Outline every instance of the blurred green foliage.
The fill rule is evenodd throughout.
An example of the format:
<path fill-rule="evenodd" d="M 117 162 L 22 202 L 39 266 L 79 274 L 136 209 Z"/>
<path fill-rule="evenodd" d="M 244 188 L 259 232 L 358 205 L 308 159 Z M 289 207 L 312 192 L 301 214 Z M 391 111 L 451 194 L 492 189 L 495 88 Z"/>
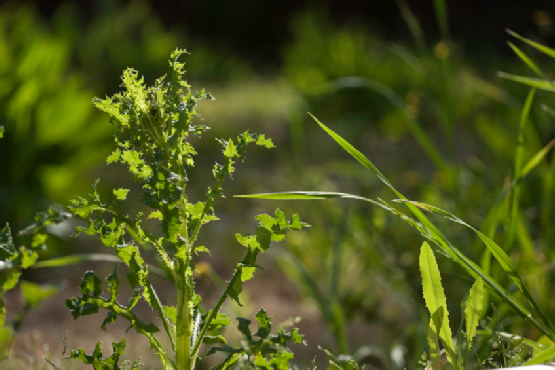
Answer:
<path fill-rule="evenodd" d="M 508 241 L 510 197 L 499 206 L 500 224 L 492 226 L 490 211 L 504 188 L 512 180 L 521 111 L 528 88 L 496 77 L 497 70 L 525 76 L 528 68 L 517 59 L 497 55 L 492 51 L 478 55 L 465 55 L 465 46 L 450 39 L 444 28 L 440 39 L 426 40 L 408 9 L 399 1 L 401 14 L 412 27 L 413 40 L 391 42 L 369 33 L 363 25 L 335 26 L 322 13 L 300 13 L 291 25 L 292 36 L 275 75 L 261 74 L 264 66 L 253 66 L 228 50 L 218 50 L 187 36 L 182 29 L 165 27 L 145 2 L 132 2 L 124 7 L 108 7 L 105 13 L 84 24 L 78 21 L 71 4 L 59 8 L 49 23 L 41 21 L 32 7 L 0 9 L 0 123 L 6 130 L 0 146 L 0 226 L 8 220 L 16 231 L 29 222 L 34 212 L 86 192 L 97 175 L 97 166 L 107 154 L 112 127 L 92 109 L 90 98 L 115 93 L 120 72 L 128 66 L 140 70 L 149 82 L 164 71 L 165 57 L 176 47 L 185 47 L 193 53 L 184 60 L 196 86 L 208 88 L 218 100 L 201 104 L 199 111 L 222 135 L 248 128 L 267 133 L 279 147 L 273 153 L 260 156 L 242 170 L 244 187 L 229 186 L 228 194 L 297 190 L 341 191 L 389 201 L 392 196 L 325 136 L 306 114 L 308 110 L 366 154 L 408 198 L 435 205 L 455 214 L 493 237 L 501 247 Z M 313 226 L 310 231 L 293 235 L 286 247 L 274 255 L 286 274 L 318 308 L 328 325 L 329 334 L 318 343 L 386 368 L 415 368 L 425 345 L 425 330 L 421 318 L 425 313 L 417 262 L 421 240 L 419 234 L 385 211 L 345 200 L 292 204 L 267 204 L 229 198 L 222 203 L 220 219 L 229 219 L 204 242 L 226 248 L 230 240 L 222 236 L 224 230 L 237 229 L 235 213 L 242 212 L 259 213 L 260 208 L 277 206 L 289 213 L 291 205 Z M 555 244 L 555 156 L 551 153 L 522 183 L 517 231 L 514 244 L 507 252 L 517 264 L 523 264 L 532 293 L 548 313 L 555 303 L 548 292 L 555 279 L 550 263 L 555 256 L 549 246 Z M 525 162 L 552 140 L 555 132 L 551 116 L 539 107 L 553 105 L 553 95 L 537 92 L 523 136 Z M 470 258 L 487 264 L 487 256 L 471 232 L 437 218 L 437 225 Z M 472 283 L 456 276 L 463 272 L 441 255 L 438 260 L 443 274 L 453 270 L 452 278 L 444 280 L 447 302 L 459 302 Z M 519 323 L 501 306 L 505 327 L 520 331 Z M 115 168 L 108 186 L 131 182 Z M 536 62 L 547 71 L 555 70 L 555 61 L 539 57 Z M 198 146 L 198 151 L 217 152 L 214 145 Z M 200 183 L 212 174 L 198 173 Z M 501 273 L 493 263 L 491 274 Z M 438 24 L 449 27 L 440 17 Z M 206 190 L 198 187 L 198 196 Z"/>

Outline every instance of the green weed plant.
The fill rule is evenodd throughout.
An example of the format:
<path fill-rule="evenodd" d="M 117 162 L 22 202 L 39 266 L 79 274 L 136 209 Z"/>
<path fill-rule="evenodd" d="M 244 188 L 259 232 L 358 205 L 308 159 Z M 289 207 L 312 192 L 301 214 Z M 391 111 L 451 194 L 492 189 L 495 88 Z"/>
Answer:
<path fill-rule="evenodd" d="M 208 187 L 205 201 L 193 202 L 187 197 L 186 188 L 190 180 L 188 171 L 194 164 L 195 150 L 190 142 L 192 137 L 199 137 L 209 127 L 193 124 L 193 117 L 201 117 L 194 108 L 200 99 L 214 99 L 210 94 L 202 91 L 193 94 L 184 78 L 184 65 L 177 60 L 186 51 L 177 49 L 172 53 L 169 61 L 171 70 L 169 83 L 162 77 L 148 88 L 136 70 L 127 69 L 121 78 L 124 91 L 106 99 L 93 99 L 93 105 L 110 116 L 110 121 L 116 128 L 115 140 L 116 148 L 106 162 L 124 164 L 143 190 L 139 203 L 153 210 L 147 215 L 140 213 L 132 217 L 118 212 L 118 205 L 126 199 L 129 189 L 115 189 L 110 200 L 101 201 L 96 182 L 88 196 L 71 201 L 70 215 L 86 219 L 88 227 L 78 227 L 75 236 L 84 233 L 98 237 L 128 269 L 126 278 L 134 293 L 127 303 L 119 303 L 118 298 L 120 283 L 116 268 L 107 278 L 107 291 L 103 292 L 101 279 L 92 271 L 87 271 L 80 286 L 82 296 L 68 299 L 65 304 L 75 319 L 103 311 L 107 314 L 101 329 L 120 318 L 129 321 L 129 328 L 147 337 L 164 369 L 193 370 L 198 363 L 202 346 L 209 346 L 206 356 L 219 352 L 227 355 L 215 369 L 226 369 L 240 361 L 243 365 L 264 369 L 288 369 L 292 356 L 287 343 L 303 343 L 303 337 L 296 328 L 289 332 L 280 329 L 277 334 L 271 334 L 271 320 L 263 308 L 255 316 L 259 330 L 251 332 L 249 319 L 238 318 L 238 329 L 244 338 L 238 348 L 231 347 L 221 333 L 224 326 L 232 325 L 231 319 L 219 311 L 228 299 L 234 300 L 239 306 L 243 283 L 252 278 L 259 266 L 256 262 L 258 255 L 267 251 L 271 242 L 283 241 L 287 230 L 296 231 L 308 226 L 295 213 L 289 221 L 278 208 L 273 216 L 265 214 L 256 216 L 259 225 L 252 234 L 235 234 L 237 242 L 247 249 L 245 258 L 237 263 L 235 271 L 214 307 L 205 307 L 196 293 L 194 280 L 195 256 L 211 249 L 198 244 L 197 239 L 203 225 L 217 220 L 215 209 L 223 195 L 223 184 L 226 178 L 231 178 L 236 161 L 243 161 L 248 143 L 271 149 L 274 145 L 265 136 L 246 132 L 233 139 L 218 139 L 223 153 L 222 163 L 216 163 L 213 168 L 214 183 Z M 8 225 L 0 232 L 0 249 L 2 294 L 16 285 L 21 269 L 29 268 L 37 261 L 37 249 L 42 247 L 46 238 L 46 226 L 65 221 L 70 214 L 52 209 L 23 233 L 32 233 L 31 247 L 16 248 Z M 126 342 L 125 338 L 113 344 L 113 355 L 103 357 L 100 341 L 91 355 L 82 349 L 73 350 L 69 357 L 91 365 L 96 369 L 120 369 L 120 357 L 125 352 Z M 160 300 L 151 282 L 151 268 L 145 263 L 144 252 L 154 255 L 163 275 L 174 288 L 177 305 L 167 305 Z M 133 311 L 140 300 L 144 300 L 157 313 L 161 326 L 140 320 Z M 162 227 L 159 235 L 149 232 L 142 224 L 145 219 L 157 219 Z M 61 265 L 76 262 L 66 258 L 61 261 L 44 261 L 43 265 Z M 39 296 L 34 293 L 27 295 L 30 305 L 34 305 Z M 166 336 L 171 346 L 165 347 L 159 339 L 160 335 Z M 142 364 L 138 360 L 126 365 L 133 370 Z"/>

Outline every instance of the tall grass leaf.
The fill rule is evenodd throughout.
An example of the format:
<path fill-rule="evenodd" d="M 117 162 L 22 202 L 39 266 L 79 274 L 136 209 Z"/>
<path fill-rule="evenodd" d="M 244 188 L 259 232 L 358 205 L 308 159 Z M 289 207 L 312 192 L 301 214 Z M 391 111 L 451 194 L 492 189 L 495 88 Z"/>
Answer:
<path fill-rule="evenodd" d="M 503 78 L 524 84 L 529 86 L 538 88 L 543 90 L 552 92 L 555 91 L 555 88 L 552 83 L 543 79 L 515 75 L 502 72 L 498 72 L 498 76 Z"/>
<path fill-rule="evenodd" d="M 94 253 L 92 254 L 77 254 L 61 257 L 40 261 L 29 267 L 34 269 L 38 268 L 59 267 L 71 266 L 79 263 L 95 261 L 93 262 L 104 262 L 121 263 L 120 259 L 114 255 L 101 253 Z M 148 271 L 165 279 L 168 279 L 168 274 L 164 270 L 152 265 L 148 265 Z"/>
<path fill-rule="evenodd" d="M 555 139 L 553 139 L 543 148 L 531 158 L 523 168 L 522 173 L 523 178 L 525 176 L 535 168 L 543 159 L 546 155 L 555 145 Z"/>
<path fill-rule="evenodd" d="M 446 239 L 443 235 L 416 206 L 406 202 L 407 206 L 423 225 L 410 223 L 421 230 L 424 230 L 423 235 L 434 241 L 443 253 L 463 267 L 474 279 L 481 277 L 490 289 L 503 300 L 518 314 L 525 319 L 530 321 L 534 326 L 547 335 L 551 335 L 549 331 L 532 318 L 528 310 L 521 304 L 510 296 L 501 285 L 487 274 L 477 265 L 465 256 Z M 372 172 L 398 196 L 403 199 L 407 200 L 404 196 L 395 189 L 392 185 L 370 161 L 350 144 L 311 115 L 315 120 L 328 134 L 360 163 Z M 323 199 L 341 197 L 364 200 L 385 208 L 383 204 L 358 196 L 349 194 L 344 196 L 335 195 L 329 197 L 323 196 L 322 192 L 287 192 L 289 193 L 263 194 L 245 196 L 248 197 L 266 199 Z M 410 220 L 410 217 L 405 215 L 406 219 Z"/>
<path fill-rule="evenodd" d="M 530 110 L 534 97 L 536 89 L 532 88 L 528 95 L 524 106 L 522 110 L 519 128 L 519 132 L 517 142 L 517 147 L 515 156 L 514 173 L 514 178 L 517 179 L 521 178 L 523 165 L 524 149 L 524 129 L 528 120 Z M 519 180 L 515 186 L 513 192 L 512 202 L 509 225 L 508 238 L 506 248 L 510 250 L 515 237 L 518 219 L 520 194 L 521 190 L 521 183 Z"/>
<path fill-rule="evenodd" d="M 552 325 L 545 315 L 536 301 L 531 295 L 523 280 L 512 261 L 509 257 L 496 243 L 481 232 L 454 215 L 437 207 L 428 204 L 412 201 L 407 201 L 421 208 L 441 215 L 452 221 L 459 223 L 471 229 L 477 234 L 500 264 L 503 269 L 511 278 L 516 285 L 526 297 L 531 305 L 541 318 L 545 325 L 545 327 L 541 327 L 541 330 L 545 332 L 551 339 L 555 338 L 555 331 Z M 405 200 L 398 200 L 402 202 L 408 202 Z"/>
<path fill-rule="evenodd" d="M 369 89 L 382 95 L 400 110 L 407 119 L 408 128 L 420 146 L 438 169 L 449 175 L 451 181 L 453 176 L 452 171 L 449 165 L 444 159 L 441 153 L 423 129 L 421 124 L 407 108 L 407 105 L 404 99 L 390 87 L 376 80 L 358 76 L 348 76 L 335 79 L 325 86 L 317 88 L 319 90 L 329 91 L 330 89 L 355 88 L 355 87 Z M 316 121 L 318 120 L 313 115 L 309 113 Z"/>
<path fill-rule="evenodd" d="M 516 311 L 520 315 L 528 320 L 546 335 L 552 336 L 554 332 L 551 328 L 547 329 L 534 320 L 526 309 L 518 302 L 508 295 L 506 291 L 494 280 L 482 271 L 475 263 L 470 260 L 451 244 L 435 226 L 419 209 L 409 202 L 407 206 L 427 230 L 432 237 L 438 241 L 438 246 L 450 257 L 458 263 L 470 273 L 475 278 L 480 277 Z M 407 198 L 395 189 L 392 185 L 370 161 L 350 144 L 334 132 L 311 115 L 315 120 L 332 138 L 365 167 L 371 171 L 398 196 L 403 200 L 407 202 Z M 549 322 L 542 313 L 544 322 Z M 536 303 L 530 295 L 531 300 Z M 538 306 L 537 310 L 542 311 Z"/>
<path fill-rule="evenodd" d="M 466 325 L 467 349 L 467 355 L 472 345 L 472 341 L 477 329 L 479 322 L 484 310 L 483 303 L 484 292 L 483 281 L 481 278 L 478 278 L 473 285 L 471 289 L 468 297 L 466 301 L 465 314 Z"/>
<path fill-rule="evenodd" d="M 409 28 L 412 36 L 415 40 L 420 51 L 422 54 L 426 49 L 426 43 L 423 31 L 418 21 L 408 6 L 406 0 L 396 0 L 397 5 L 400 11 L 401 15 Z"/>
<path fill-rule="evenodd" d="M 499 222 L 500 210 L 506 197 L 512 189 L 528 175 L 532 170 L 536 168 L 549 152 L 555 145 L 555 138 L 534 155 L 526 164 L 523 168 L 520 178 L 514 178 L 511 182 L 500 194 L 497 198 L 486 217 L 484 232 L 489 238 L 493 239 L 495 235 L 495 230 Z"/>
<path fill-rule="evenodd" d="M 531 59 L 516 46 L 510 42 L 507 42 L 507 43 L 519 58 L 529 67 L 537 74 L 542 77 L 546 76 L 545 75 L 535 64 Z"/>
<path fill-rule="evenodd" d="M 440 272 L 432 250 L 426 241 L 421 248 L 419 262 L 422 278 L 423 294 L 426 304 L 431 316 L 429 327 L 429 331 L 435 331 L 438 335 L 442 342 L 449 361 L 457 369 L 457 360 L 450 327 L 445 294 L 441 282 Z"/>
<path fill-rule="evenodd" d="M 555 346 L 553 346 L 546 349 L 538 354 L 534 356 L 529 360 L 522 365 L 524 366 L 528 366 L 538 364 L 542 364 L 550 360 L 555 357 Z"/>
<path fill-rule="evenodd" d="M 555 50 L 526 38 L 521 36 L 518 34 L 512 31 L 507 29 L 506 31 L 511 35 L 523 41 L 528 44 L 547 55 L 553 58 L 555 58 Z"/>

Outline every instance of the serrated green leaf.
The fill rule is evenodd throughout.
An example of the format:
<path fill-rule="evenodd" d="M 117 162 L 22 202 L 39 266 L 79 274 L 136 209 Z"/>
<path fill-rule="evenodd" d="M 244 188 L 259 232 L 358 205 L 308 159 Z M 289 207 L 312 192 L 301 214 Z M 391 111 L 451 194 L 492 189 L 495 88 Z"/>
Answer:
<path fill-rule="evenodd" d="M 0 275 L 0 283 L 2 283 L 2 290 L 7 291 L 13 289 L 17 284 L 21 275 L 21 271 L 17 269 L 12 269 L 11 271 L 7 271 L 5 276 Z"/>
<path fill-rule="evenodd" d="M 263 147 L 269 148 L 273 148 L 275 147 L 271 140 L 272 139 L 266 139 L 264 134 L 260 135 L 259 134 L 257 141 L 256 140 L 256 145 L 265 146 Z"/>
<path fill-rule="evenodd" d="M 231 158 L 236 157 L 238 154 L 237 149 L 232 140 L 230 139 L 227 144 L 224 151 L 224 156 Z"/>
<path fill-rule="evenodd" d="M 473 285 L 471 289 L 468 297 L 466 302 L 465 313 L 466 327 L 467 347 L 467 351 L 469 351 L 472 345 L 472 340 L 475 336 L 479 321 L 482 316 L 484 307 L 483 308 L 484 294 L 483 280 L 480 278 L 478 278 Z"/>
<path fill-rule="evenodd" d="M 224 337 L 220 335 L 214 336 L 208 336 L 208 335 L 203 338 L 203 344 L 207 345 L 222 344 L 227 344 L 227 342 Z"/>
<path fill-rule="evenodd" d="M 117 275 L 117 271 L 118 265 L 116 265 L 112 273 L 106 278 L 108 282 L 108 289 L 110 293 L 111 298 L 110 299 L 111 302 L 116 302 L 119 286 L 119 280 Z"/>
<path fill-rule="evenodd" d="M 255 266 L 243 266 L 241 269 L 241 281 L 244 282 L 249 280 L 252 279 L 252 278 L 257 267 Z"/>
<path fill-rule="evenodd" d="M 82 283 L 80 285 L 80 289 L 83 295 L 87 296 L 91 293 L 93 297 L 99 297 L 101 293 L 101 280 L 93 273 L 95 272 L 88 270 L 84 275 Z"/>
<path fill-rule="evenodd" d="M 261 338 L 265 338 L 270 334 L 271 328 L 271 317 L 267 317 L 267 313 L 264 309 L 260 309 L 262 310 L 259 310 L 255 317 L 255 318 L 259 324 L 259 327 L 257 331 L 257 332 L 253 334 Z"/>
<path fill-rule="evenodd" d="M 288 370 L 289 368 L 289 361 L 294 357 L 293 353 L 281 351 L 280 351 L 275 354 L 275 356 L 270 360 L 270 364 L 275 366 L 278 370 Z"/>
<path fill-rule="evenodd" d="M 455 350 L 452 338 L 451 329 L 449 323 L 448 313 L 445 295 L 441 283 L 441 278 L 438 266 L 433 253 L 428 243 L 424 242 L 421 248 L 420 259 L 420 267 L 422 278 L 423 294 L 426 304 L 431 316 L 430 326 L 436 331 L 444 346 L 449 362 L 457 369 L 457 362 Z"/>
<path fill-rule="evenodd" d="M 117 200 L 125 200 L 127 197 L 128 192 L 129 194 L 129 189 L 125 189 L 121 188 L 116 190 L 114 188 L 113 193 Z"/>
<path fill-rule="evenodd" d="M 110 310 L 107 315 L 107 316 L 103 322 L 102 321 L 101 328 L 102 330 L 106 331 L 106 326 L 111 323 L 115 322 L 117 318 L 117 315 L 115 311 L 111 310 Z"/>
<path fill-rule="evenodd" d="M 177 310 L 175 306 L 163 306 L 163 308 L 167 317 L 174 323 L 178 322 L 177 321 Z"/>
<path fill-rule="evenodd" d="M 102 358 L 101 342 L 97 342 L 93 354 L 91 355 L 86 354 L 84 349 L 72 350 L 68 358 L 81 360 L 85 364 L 93 365 L 95 370 L 120 370 L 118 363 L 120 358 L 125 352 L 126 343 L 125 338 L 122 338 L 121 342 L 113 342 L 112 344 L 113 354 L 107 358 Z"/>
<path fill-rule="evenodd" d="M 232 326 L 233 324 L 230 318 L 224 314 L 222 313 L 218 313 L 216 317 L 212 320 L 210 324 L 213 329 L 218 329 L 223 326 Z"/>
<path fill-rule="evenodd" d="M 121 151 L 118 149 L 116 149 L 111 155 L 107 157 L 107 164 L 113 163 L 115 162 L 119 162 L 119 161 L 121 157 Z"/>
<path fill-rule="evenodd" d="M 159 211 L 154 211 L 149 214 L 148 219 L 154 219 L 163 220 L 163 214 Z"/>

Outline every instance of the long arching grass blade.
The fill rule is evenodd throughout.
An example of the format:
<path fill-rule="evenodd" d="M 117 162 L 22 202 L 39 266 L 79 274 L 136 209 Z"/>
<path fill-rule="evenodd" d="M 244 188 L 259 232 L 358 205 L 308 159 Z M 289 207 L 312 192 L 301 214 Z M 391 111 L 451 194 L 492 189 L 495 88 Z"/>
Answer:
<path fill-rule="evenodd" d="M 518 34 L 512 31 L 507 29 L 506 31 L 511 35 L 521 40 L 540 51 L 549 56 L 553 58 L 555 58 L 555 50 L 526 38 L 521 36 Z"/>
<path fill-rule="evenodd" d="M 540 70 L 540 68 L 536 66 L 534 62 L 523 52 L 516 46 L 510 42 L 507 42 L 507 43 L 519 58 L 530 68 L 540 76 L 544 77 L 544 73 Z"/>
<path fill-rule="evenodd" d="M 85 262 L 100 262 L 123 263 L 118 257 L 110 254 L 97 253 L 95 254 L 77 254 L 56 258 L 40 261 L 30 267 L 34 269 L 38 268 L 61 267 L 69 266 Z M 148 270 L 154 274 L 165 279 L 169 279 L 167 273 L 163 270 L 155 266 L 148 265 Z"/>
<path fill-rule="evenodd" d="M 522 76 L 515 75 L 502 72 L 498 72 L 498 76 L 503 78 L 524 84 L 529 86 L 538 88 L 543 90 L 552 92 L 555 91 L 555 88 L 552 83 L 543 79 L 530 77 Z"/>
<path fill-rule="evenodd" d="M 474 278 L 481 277 L 490 289 L 503 300 L 518 314 L 525 319 L 529 321 L 537 328 L 546 335 L 551 336 L 551 332 L 538 323 L 522 305 L 511 297 L 498 283 L 487 274 L 476 264 L 465 256 L 446 239 L 443 235 L 417 207 L 407 202 L 406 205 L 422 224 L 422 226 L 442 251 L 460 265 Z M 340 145 L 360 163 L 372 172 L 401 199 L 408 201 L 401 193 L 396 190 L 393 186 L 377 168 L 361 153 L 350 144 L 334 132 L 311 115 L 320 126 Z M 286 198 L 280 198 L 274 195 L 266 194 L 264 199 L 300 199 L 294 196 L 304 197 L 302 199 L 310 199 L 310 194 L 301 194 L 302 192 L 295 195 L 288 193 L 280 193 L 285 194 Z M 311 198 L 314 199 L 328 199 L 320 193 L 308 192 L 320 198 Z M 349 197 L 355 199 L 365 200 L 363 197 L 353 196 Z M 255 198 L 262 198 L 259 194 L 258 196 L 249 196 Z"/>
<path fill-rule="evenodd" d="M 396 92 L 390 87 L 376 80 L 358 76 L 348 76 L 335 79 L 326 85 L 318 87 L 318 91 L 332 89 L 351 88 L 365 88 L 377 92 L 390 101 L 405 116 L 408 128 L 420 146 L 438 169 L 445 172 L 452 180 L 453 175 L 450 165 L 444 160 L 443 156 L 437 147 L 430 139 L 423 129 L 421 124 L 408 110 L 405 100 Z M 315 119 L 314 115 L 308 113 Z"/>
<path fill-rule="evenodd" d="M 458 223 L 471 229 L 477 234 L 500 264 L 504 271 L 510 276 L 513 281 L 526 297 L 531 305 L 541 318 L 545 325 L 544 332 L 547 327 L 548 335 L 553 340 L 555 337 L 555 330 L 550 322 L 536 301 L 531 295 L 522 278 L 518 272 L 515 265 L 505 251 L 492 240 L 484 234 L 467 223 L 450 213 L 437 207 L 427 204 L 419 202 L 403 200 L 398 200 L 401 202 L 408 202 L 419 207 L 420 208 L 441 215 L 450 220 Z"/>

